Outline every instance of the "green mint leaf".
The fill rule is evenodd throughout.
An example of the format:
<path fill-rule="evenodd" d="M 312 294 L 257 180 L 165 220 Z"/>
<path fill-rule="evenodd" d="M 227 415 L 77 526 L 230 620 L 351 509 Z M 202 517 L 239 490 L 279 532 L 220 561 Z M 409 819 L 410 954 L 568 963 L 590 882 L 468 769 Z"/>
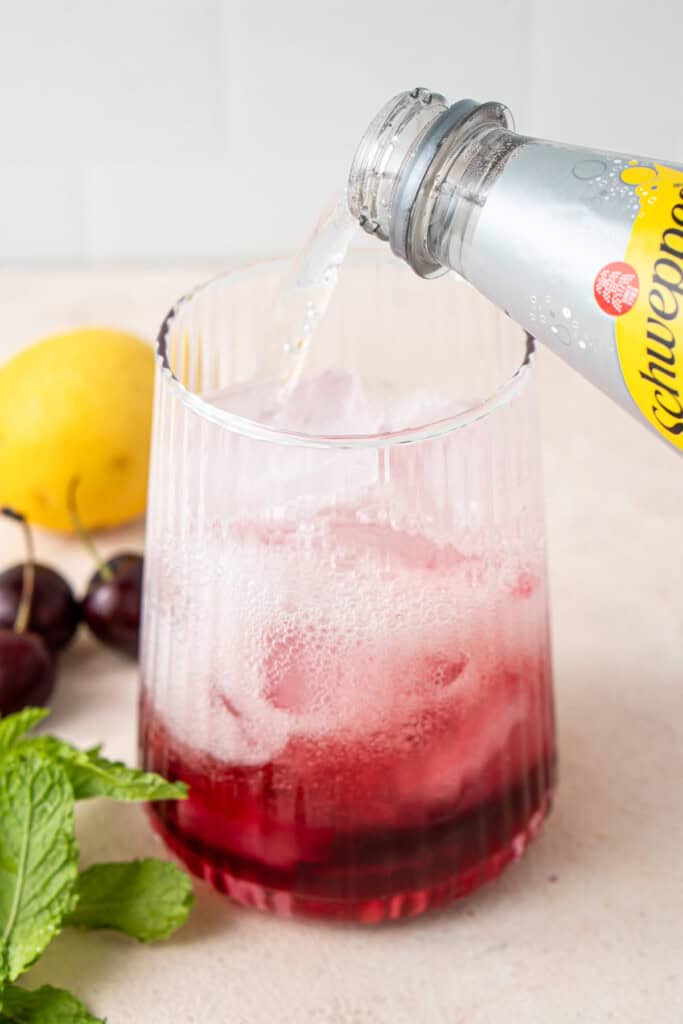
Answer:
<path fill-rule="evenodd" d="M 28 732 L 48 715 L 47 709 L 39 708 L 26 708 L 21 711 L 0 719 L 0 755 L 15 747 L 24 737 Z"/>
<path fill-rule="evenodd" d="M 47 985 L 32 991 L 13 985 L 2 992 L 2 1006 L 0 1010 L 0 1024 L 104 1024 L 101 1018 L 97 1018 L 90 1014 L 82 1003 L 68 992 Z"/>
<path fill-rule="evenodd" d="M 64 768 L 33 752 L 19 753 L 20 749 L 3 757 L 0 773 L 0 962 L 5 961 L 7 978 L 12 981 L 38 958 L 60 927 L 62 918 L 75 904 L 75 885 L 78 873 L 78 849 L 74 834 L 73 792 Z"/>
<path fill-rule="evenodd" d="M 22 751 L 31 748 L 61 764 L 67 773 L 77 800 L 101 796 L 120 801 L 148 801 L 185 798 L 188 788 L 182 783 L 170 783 L 158 775 L 129 767 L 121 762 L 111 761 L 101 756 L 97 750 L 81 751 L 65 741 L 47 736 L 28 739 L 21 746 Z"/>
<path fill-rule="evenodd" d="M 165 939 L 186 921 L 195 897 L 189 877 L 174 864 L 153 858 L 122 863 L 107 863 L 97 864 L 82 872 L 78 880 L 78 903 L 63 924 L 81 927 L 115 929 L 143 942 Z"/>
<path fill-rule="evenodd" d="M 150 801 L 180 799 L 187 797 L 187 786 L 183 783 L 171 783 L 159 775 L 129 767 L 121 762 L 115 762 L 97 755 L 83 755 L 69 765 L 69 772 L 76 798 L 83 799 L 99 796 L 122 801 Z"/>

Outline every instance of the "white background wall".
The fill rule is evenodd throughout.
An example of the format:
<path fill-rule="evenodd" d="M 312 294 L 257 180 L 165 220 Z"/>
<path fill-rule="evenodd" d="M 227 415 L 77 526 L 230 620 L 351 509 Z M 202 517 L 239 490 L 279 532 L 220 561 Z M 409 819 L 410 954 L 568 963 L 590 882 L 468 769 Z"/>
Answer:
<path fill-rule="evenodd" d="M 281 252 L 297 244 L 329 194 L 343 182 L 354 147 L 371 116 L 395 92 L 419 83 L 445 93 L 452 101 L 463 96 L 507 101 L 522 131 L 683 161 L 681 50 L 683 10 L 678 0 L 428 0 L 288 0 L 0 0 L 0 266 L 17 268 L 232 263 L 241 259 Z"/>

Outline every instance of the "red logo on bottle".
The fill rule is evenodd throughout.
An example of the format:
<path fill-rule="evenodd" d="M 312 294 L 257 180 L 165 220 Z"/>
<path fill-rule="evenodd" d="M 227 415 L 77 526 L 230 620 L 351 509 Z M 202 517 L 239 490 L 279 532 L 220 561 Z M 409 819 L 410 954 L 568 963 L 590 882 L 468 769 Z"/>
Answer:
<path fill-rule="evenodd" d="M 631 264 L 621 261 L 614 261 L 603 266 L 595 277 L 594 286 L 594 296 L 601 309 L 606 313 L 613 316 L 620 316 L 630 311 L 635 303 L 639 293 L 639 278 L 636 270 Z"/>

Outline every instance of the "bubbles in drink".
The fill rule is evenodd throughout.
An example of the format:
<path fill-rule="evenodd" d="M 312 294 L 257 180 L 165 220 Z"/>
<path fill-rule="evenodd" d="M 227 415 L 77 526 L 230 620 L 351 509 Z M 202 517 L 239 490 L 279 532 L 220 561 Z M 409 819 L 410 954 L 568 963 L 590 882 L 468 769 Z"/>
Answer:
<path fill-rule="evenodd" d="M 199 730 L 182 695 L 151 689 L 142 713 L 147 765 L 190 783 L 190 801 L 154 808 L 155 822 L 169 843 L 197 871 L 244 899 L 243 878 L 250 879 L 253 893 L 276 888 L 285 908 L 365 918 L 385 893 L 430 891 L 451 878 L 456 894 L 476 883 L 467 870 L 481 864 L 494 875 L 523 849 L 529 821 L 541 822 L 553 784 L 553 748 L 548 655 L 524 639 L 546 634 L 547 600 L 542 569 L 530 559 L 523 565 L 501 551 L 413 533 L 405 526 L 363 520 L 358 507 L 322 507 L 309 520 L 234 523 L 210 554 L 219 570 L 220 590 L 214 597 L 228 630 L 211 657 L 213 669 L 210 708 Z M 482 850 L 481 829 L 487 830 L 489 846 Z"/>

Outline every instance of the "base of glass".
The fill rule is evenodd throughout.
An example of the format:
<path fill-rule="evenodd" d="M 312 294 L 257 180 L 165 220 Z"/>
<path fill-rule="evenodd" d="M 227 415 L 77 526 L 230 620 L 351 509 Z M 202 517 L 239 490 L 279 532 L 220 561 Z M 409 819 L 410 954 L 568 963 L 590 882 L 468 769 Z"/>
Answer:
<path fill-rule="evenodd" d="M 253 881 L 240 878 L 213 863 L 188 845 L 176 834 L 170 831 L 152 810 L 149 815 L 152 825 L 168 847 L 192 873 L 240 904 L 284 916 L 299 916 L 351 921 L 370 924 L 413 917 L 444 906 L 473 892 L 484 884 L 497 878 L 507 866 L 519 860 L 538 832 L 552 805 L 553 791 L 549 790 L 522 830 L 516 832 L 509 842 L 472 867 L 434 885 L 420 890 L 399 892 L 379 898 L 360 900 L 348 899 L 332 900 L 297 892 L 267 888 Z"/>

